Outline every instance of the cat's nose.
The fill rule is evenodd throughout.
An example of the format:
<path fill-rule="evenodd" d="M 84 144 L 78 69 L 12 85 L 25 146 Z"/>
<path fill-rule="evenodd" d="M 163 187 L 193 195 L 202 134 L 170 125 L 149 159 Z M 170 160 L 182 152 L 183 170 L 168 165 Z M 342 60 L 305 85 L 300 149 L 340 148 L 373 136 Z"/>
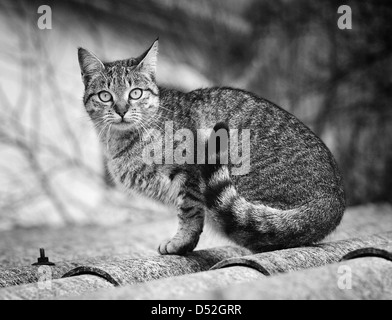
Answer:
<path fill-rule="evenodd" d="M 129 108 L 129 106 L 127 105 L 121 105 L 118 104 L 114 105 L 114 111 L 119 115 L 122 117 L 124 117 L 124 116 L 128 110 Z"/>

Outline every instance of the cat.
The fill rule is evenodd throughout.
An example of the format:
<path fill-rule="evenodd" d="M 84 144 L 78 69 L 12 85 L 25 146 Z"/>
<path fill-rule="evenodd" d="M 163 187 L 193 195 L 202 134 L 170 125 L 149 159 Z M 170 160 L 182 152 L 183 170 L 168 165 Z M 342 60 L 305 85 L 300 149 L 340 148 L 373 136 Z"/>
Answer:
<path fill-rule="evenodd" d="M 158 248 L 159 254 L 185 254 L 195 249 L 205 222 L 238 245 L 245 247 L 254 252 L 260 252 L 312 244 L 321 241 L 337 227 L 341 220 L 345 209 L 345 196 L 340 172 L 330 151 L 312 131 L 291 114 L 265 99 L 246 91 L 225 87 L 199 89 L 186 93 L 158 86 L 156 79 L 156 70 L 158 54 L 158 38 L 150 48 L 137 58 L 104 63 L 94 54 L 83 48 L 78 48 L 78 58 L 85 90 L 83 99 L 86 110 L 99 133 L 109 170 L 116 182 L 131 193 L 138 193 L 175 207 L 178 214 L 178 229 L 173 238 L 162 242 Z M 250 152 L 246 155 L 251 162 L 248 174 L 236 175 L 231 174 L 233 164 L 222 161 L 221 155 L 229 151 L 216 147 L 216 163 L 197 164 L 155 163 L 149 164 L 143 161 L 143 151 L 147 144 L 157 142 L 151 132 L 161 132 L 163 136 L 166 121 L 173 121 L 174 131 L 186 127 L 196 135 L 199 128 L 211 129 L 210 135 L 204 137 L 206 144 L 213 143 L 219 130 L 250 129 Z"/>

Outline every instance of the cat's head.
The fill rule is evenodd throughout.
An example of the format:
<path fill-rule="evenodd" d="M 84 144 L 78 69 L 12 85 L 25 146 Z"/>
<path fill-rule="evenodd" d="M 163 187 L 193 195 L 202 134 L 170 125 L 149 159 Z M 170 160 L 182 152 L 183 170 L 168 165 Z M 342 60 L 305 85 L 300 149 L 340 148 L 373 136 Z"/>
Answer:
<path fill-rule="evenodd" d="M 149 49 L 137 58 L 133 58 L 106 63 L 101 61 L 97 56 L 85 49 L 79 48 L 78 53 L 79 63 L 83 82 L 85 86 L 84 103 L 87 112 L 95 125 L 101 132 L 115 130 L 136 130 L 140 132 L 149 123 L 154 120 L 159 108 L 159 91 L 155 79 L 158 50 L 158 40 L 156 40 Z"/>

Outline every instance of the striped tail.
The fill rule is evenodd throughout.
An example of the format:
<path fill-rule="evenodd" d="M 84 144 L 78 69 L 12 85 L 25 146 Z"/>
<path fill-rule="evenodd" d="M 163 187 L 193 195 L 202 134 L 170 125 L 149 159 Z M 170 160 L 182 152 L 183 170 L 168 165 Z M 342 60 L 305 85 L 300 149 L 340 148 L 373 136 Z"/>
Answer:
<path fill-rule="evenodd" d="M 206 221 L 214 229 L 223 234 L 236 243 L 255 252 L 261 252 L 311 244 L 320 241 L 336 228 L 340 221 L 344 211 L 338 198 L 329 197 L 314 199 L 301 206 L 288 210 L 281 210 L 264 205 L 248 202 L 245 198 L 238 194 L 230 175 L 229 168 L 226 164 L 221 164 L 219 155 L 228 150 L 221 150 L 217 147 L 217 159 L 216 164 L 206 164 L 203 169 L 203 177 L 206 185 L 205 194 L 206 203 L 208 210 Z M 214 127 L 214 131 L 221 129 L 229 130 L 226 125 L 219 123 Z"/>

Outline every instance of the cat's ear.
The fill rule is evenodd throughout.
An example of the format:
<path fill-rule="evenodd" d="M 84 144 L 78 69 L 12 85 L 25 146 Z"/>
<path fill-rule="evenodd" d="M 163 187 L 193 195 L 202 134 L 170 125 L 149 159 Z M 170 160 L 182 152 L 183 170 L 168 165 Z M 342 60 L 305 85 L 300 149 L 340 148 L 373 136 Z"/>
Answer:
<path fill-rule="evenodd" d="M 158 54 L 159 39 L 157 38 L 148 50 L 147 50 L 140 56 L 136 59 L 138 62 L 136 69 L 141 72 L 145 72 L 148 73 L 155 78 L 157 62 Z"/>
<path fill-rule="evenodd" d="M 94 74 L 98 73 L 104 70 L 104 64 L 98 58 L 96 55 L 83 48 L 78 48 L 78 58 L 83 82 L 86 85 Z"/>

